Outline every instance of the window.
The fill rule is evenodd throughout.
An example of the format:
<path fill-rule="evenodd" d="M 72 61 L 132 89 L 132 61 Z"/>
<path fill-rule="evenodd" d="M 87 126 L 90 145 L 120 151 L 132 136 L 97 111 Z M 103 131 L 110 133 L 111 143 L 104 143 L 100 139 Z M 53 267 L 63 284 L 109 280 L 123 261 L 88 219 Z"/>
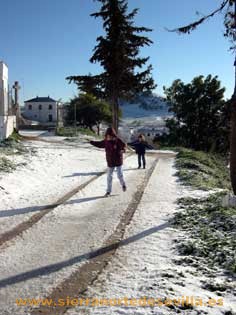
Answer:
<path fill-rule="evenodd" d="M 28 105 L 28 109 L 31 110 L 32 110 L 32 105 Z"/>
<path fill-rule="evenodd" d="M 53 106 L 50 104 L 49 106 L 49 110 L 52 110 Z"/>
<path fill-rule="evenodd" d="M 52 115 L 50 113 L 48 116 L 48 121 L 51 122 L 52 122 Z"/>
<path fill-rule="evenodd" d="M 42 105 L 39 105 L 39 110 L 42 110 Z"/>

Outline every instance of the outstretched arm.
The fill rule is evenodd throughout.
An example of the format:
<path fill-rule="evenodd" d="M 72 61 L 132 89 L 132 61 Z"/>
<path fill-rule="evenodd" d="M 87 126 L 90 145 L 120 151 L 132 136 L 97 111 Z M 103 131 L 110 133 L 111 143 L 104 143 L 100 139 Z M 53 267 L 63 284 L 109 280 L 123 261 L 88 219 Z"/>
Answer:
<path fill-rule="evenodd" d="M 138 142 L 136 141 L 134 141 L 127 144 L 132 148 L 136 149 L 136 147 L 138 144 Z"/>
<path fill-rule="evenodd" d="M 101 141 L 90 141 L 90 144 L 96 147 L 101 148 L 105 148 L 105 141 L 103 140 Z"/>
<path fill-rule="evenodd" d="M 138 142 L 139 141 L 135 141 L 127 143 L 128 145 L 132 146 L 137 144 Z"/>
<path fill-rule="evenodd" d="M 147 143 L 146 142 L 145 147 L 148 149 L 154 149 L 154 147 L 150 145 Z"/>

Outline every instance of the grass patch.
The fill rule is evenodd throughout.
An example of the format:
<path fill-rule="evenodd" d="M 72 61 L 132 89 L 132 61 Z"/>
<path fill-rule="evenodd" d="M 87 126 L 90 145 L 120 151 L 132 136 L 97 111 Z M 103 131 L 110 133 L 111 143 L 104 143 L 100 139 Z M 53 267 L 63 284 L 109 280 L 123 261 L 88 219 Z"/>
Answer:
<path fill-rule="evenodd" d="M 156 141 L 154 137 L 153 144 L 154 144 L 158 145 L 160 150 L 167 151 L 173 151 L 178 153 L 181 149 L 182 151 L 182 147 L 166 146 L 162 146 L 157 139 Z"/>
<path fill-rule="evenodd" d="M 14 131 L 9 138 L 4 141 L 8 142 L 6 141 L 11 142 L 18 142 L 22 140 L 22 136 L 15 130 Z"/>
<path fill-rule="evenodd" d="M 179 204 L 183 208 L 182 212 L 176 214 L 171 224 L 187 231 L 187 237 L 177 245 L 180 254 L 188 256 L 203 258 L 204 263 L 211 269 L 217 266 L 228 271 L 230 273 L 236 273 L 236 258 L 235 254 L 236 242 L 236 208 L 224 207 L 221 205 L 222 193 L 217 193 L 201 199 L 189 198 L 183 198 L 179 200 Z"/>
<path fill-rule="evenodd" d="M 226 159 L 220 155 L 202 152 L 203 151 L 195 151 L 188 149 L 184 149 L 180 149 L 176 159 L 177 175 L 183 183 L 183 184 L 192 186 L 195 188 L 206 190 L 217 188 L 230 189 L 231 186 L 230 183 L 229 171 L 226 164 Z"/>
<path fill-rule="evenodd" d="M 8 158 L 9 156 L 24 155 L 24 156 L 30 153 L 32 154 L 36 152 L 35 148 L 30 148 L 23 145 L 22 140 L 21 142 L 22 138 L 15 130 L 12 135 L 6 139 L 2 141 L 0 141 L 0 172 L 3 173 L 8 173 L 13 171 L 18 167 L 27 165 L 26 161 L 20 163 L 16 163 L 11 160 Z"/>
<path fill-rule="evenodd" d="M 16 168 L 16 164 L 11 161 L 5 157 L 0 157 L 0 172 L 9 172 L 7 173 L 14 171 Z"/>
<path fill-rule="evenodd" d="M 0 141 L 0 153 L 4 154 L 5 155 L 11 155 L 24 154 L 28 152 L 27 148 L 21 143 L 22 137 L 15 131 L 14 131 L 11 136 L 6 139 L 2 141 Z"/>
<path fill-rule="evenodd" d="M 83 128 L 80 127 L 75 129 L 76 128 L 70 127 L 61 127 L 56 129 L 56 135 L 60 136 L 71 137 L 75 137 L 79 135 L 80 134 L 92 136 L 96 136 L 96 133 L 95 133 L 89 129 Z"/>

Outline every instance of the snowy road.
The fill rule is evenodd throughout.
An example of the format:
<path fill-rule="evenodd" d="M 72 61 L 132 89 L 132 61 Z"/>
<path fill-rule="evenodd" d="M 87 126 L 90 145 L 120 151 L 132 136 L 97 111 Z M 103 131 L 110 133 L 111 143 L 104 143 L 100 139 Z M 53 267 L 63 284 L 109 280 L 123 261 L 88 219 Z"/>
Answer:
<path fill-rule="evenodd" d="M 64 194 L 81 184 L 100 172 L 105 168 L 104 159 L 104 153 L 98 150 L 96 151 L 88 145 L 84 144 L 83 148 L 61 144 L 54 144 L 43 142 L 27 143 L 27 145 L 36 149 L 36 152 L 31 155 L 27 155 L 26 160 L 26 164 L 18 168 L 13 173 L 5 174 L 0 174 L 0 186 L 5 189 L 0 189 L 0 198 L 1 202 L 0 209 L 0 235 L 12 229 L 22 222 L 28 219 L 34 214 L 40 211 L 42 208 L 55 202 Z M 10 157 L 18 163 L 25 161 L 25 157 L 19 156 L 17 157 Z M 95 151 L 96 153 L 96 163 L 93 163 Z"/>
<path fill-rule="evenodd" d="M 0 314 L 26 314 L 25 308 L 15 307 L 15 299 L 21 297 L 32 297 L 47 296 L 53 288 L 66 278 L 82 263 L 79 257 L 88 251 L 99 248 L 116 227 L 122 214 L 139 183 L 143 179 L 145 171 L 141 169 L 137 178 L 136 156 L 127 157 L 124 168 L 124 172 L 128 187 L 128 193 L 122 192 L 116 179 L 114 186 L 114 192 L 111 198 L 103 198 L 106 186 L 106 175 L 101 176 L 64 203 L 51 211 L 24 233 L 22 237 L 18 237 L 7 247 L 2 249 L 0 253 L 1 268 L 0 291 Z M 26 201 L 32 202 L 30 198 L 30 193 L 37 198 L 36 205 L 43 200 L 45 204 L 55 198 L 67 188 L 71 188 L 74 184 L 78 185 L 78 181 L 82 182 L 89 176 L 104 169 L 104 152 L 85 146 L 77 150 L 68 148 L 63 154 L 62 150 L 45 147 L 47 158 L 41 159 L 43 165 L 39 164 L 31 173 L 19 168 L 16 179 L 21 180 L 20 172 L 25 175 L 22 184 L 28 185 L 23 198 L 24 205 L 28 205 Z M 17 206 L 13 213 L 12 209 L 1 209 L 2 229 L 13 225 L 30 216 L 35 207 L 18 208 L 17 197 L 10 199 L 9 194 L 5 201 L 12 204 L 10 208 L 14 208 L 14 201 Z M 39 184 L 42 173 L 40 167 L 44 168 L 48 167 L 48 174 L 54 174 L 54 178 L 49 180 L 44 171 L 44 181 L 37 188 L 28 181 L 34 178 L 35 172 Z M 13 180 L 14 173 L 2 178 L 3 184 L 7 188 L 7 182 Z M 71 161 L 68 167 L 59 160 L 61 155 Z M 41 155 L 37 155 L 37 159 L 33 156 L 30 168 Z M 152 161 L 154 157 L 148 157 L 148 164 Z M 96 154 L 96 166 L 92 160 Z M 66 175 L 70 180 L 65 183 Z M 77 176 L 70 176 L 77 172 Z M 15 186 L 20 189 L 19 183 Z M 21 214 L 18 217 L 18 210 Z M 78 168 L 78 159 L 80 164 Z"/>
<path fill-rule="evenodd" d="M 218 299 L 217 294 L 203 289 L 201 284 L 207 279 L 202 275 L 196 274 L 196 270 L 189 266 L 175 265 L 174 260 L 179 260 L 179 256 L 174 247 L 175 242 L 181 237 L 181 233 L 169 226 L 168 220 L 172 218 L 176 208 L 176 199 L 187 193 L 176 181 L 175 173 L 176 171 L 173 164 L 174 158 L 165 159 L 161 158 L 144 192 L 142 199 L 130 225 L 126 229 L 124 240 L 125 246 L 120 247 L 104 271 L 87 291 L 84 298 L 111 299 L 116 299 L 116 301 L 125 297 L 129 300 L 134 299 L 134 304 L 126 306 L 93 307 L 79 306 L 68 311 L 65 315 L 75 315 L 79 314 L 100 315 L 104 314 L 121 315 L 142 315 L 157 314 L 170 315 L 178 313 L 191 315 L 200 314 L 209 314 L 213 315 L 226 314 L 232 314 L 225 312 L 236 307 L 236 301 L 233 295 L 224 298 L 224 307 L 217 306 L 213 307 L 200 307 L 176 308 L 164 306 L 148 307 L 147 301 L 144 307 L 136 306 L 146 296 L 146 301 L 149 299 L 176 299 L 184 297 L 200 297 L 205 303 L 211 298 Z"/>
<path fill-rule="evenodd" d="M 189 315 L 202 314 L 220 315 L 233 306 L 233 296 L 225 297 L 224 308 L 208 307 L 189 309 L 178 309 L 174 310 L 165 306 L 157 307 L 124 306 L 120 307 L 83 307 L 77 306 L 67 309 L 58 306 L 32 310 L 31 306 L 17 306 L 15 300 L 20 298 L 25 299 L 53 297 L 78 297 L 80 291 L 83 298 L 141 298 L 145 296 L 151 298 L 174 298 L 182 296 L 200 296 L 204 299 L 215 297 L 213 293 L 202 289 L 201 284 L 204 280 L 204 276 L 194 275 L 193 267 L 176 265 L 173 260 L 179 257 L 174 248 L 175 241 L 181 237 L 181 232 L 171 228 L 168 222 L 177 208 L 176 201 L 186 193 L 175 178 L 174 155 L 154 153 L 147 155 L 147 170 L 136 170 L 137 160 L 135 155 L 127 156 L 124 165 L 124 173 L 128 189 L 124 194 L 115 178 L 113 194 L 110 198 L 103 198 L 106 187 L 106 175 L 101 175 L 58 206 L 53 208 L 21 235 L 16 237 L 0 248 L 1 271 L 0 276 L 0 315 L 33 315 L 44 314 L 55 315 L 100 314 L 121 315 L 176 314 L 176 312 Z M 37 142 L 29 144 L 37 147 L 37 154 L 29 157 L 29 163 L 10 174 L 2 176 L 0 183 L 6 189 L 1 194 L 0 224 L 2 233 L 30 218 L 34 212 L 40 213 L 40 206 L 51 204 L 70 191 L 103 171 L 105 167 L 104 152 L 85 143 L 78 145 Z M 126 212 L 134 203 L 135 211 L 130 218 L 131 222 L 125 220 Z M 82 290 L 81 277 L 92 280 Z M 106 244 L 119 244 L 119 248 L 112 249 Z M 93 269 L 88 267 L 94 262 Z M 158 163 L 154 163 L 158 155 Z M 107 261 L 102 258 L 107 255 Z"/>

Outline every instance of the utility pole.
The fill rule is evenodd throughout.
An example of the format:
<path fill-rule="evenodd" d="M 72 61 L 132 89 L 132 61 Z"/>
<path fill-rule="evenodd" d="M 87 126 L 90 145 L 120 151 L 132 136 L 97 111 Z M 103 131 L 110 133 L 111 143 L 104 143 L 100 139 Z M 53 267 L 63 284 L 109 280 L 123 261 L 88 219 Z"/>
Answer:
<path fill-rule="evenodd" d="M 59 99 L 58 101 L 57 99 L 57 103 L 56 107 L 57 105 L 56 110 L 57 115 L 56 124 L 56 132 L 60 126 L 60 110 L 59 106 L 60 108 L 60 103 L 61 99 Z"/>
<path fill-rule="evenodd" d="M 14 86 L 13 84 L 14 94 L 14 106 L 16 117 L 16 131 L 20 130 L 19 129 L 20 119 L 20 114 L 19 97 L 19 91 L 21 87 L 20 86 L 18 81 L 15 81 Z"/>
<path fill-rule="evenodd" d="M 57 133 L 59 126 L 59 101 L 57 101 L 56 107 L 57 105 L 56 110 L 56 116 L 57 114 L 56 123 L 56 133 Z"/>
<path fill-rule="evenodd" d="M 74 102 L 74 123 L 75 133 L 75 137 L 77 134 L 77 121 L 76 106 L 76 102 Z"/>

